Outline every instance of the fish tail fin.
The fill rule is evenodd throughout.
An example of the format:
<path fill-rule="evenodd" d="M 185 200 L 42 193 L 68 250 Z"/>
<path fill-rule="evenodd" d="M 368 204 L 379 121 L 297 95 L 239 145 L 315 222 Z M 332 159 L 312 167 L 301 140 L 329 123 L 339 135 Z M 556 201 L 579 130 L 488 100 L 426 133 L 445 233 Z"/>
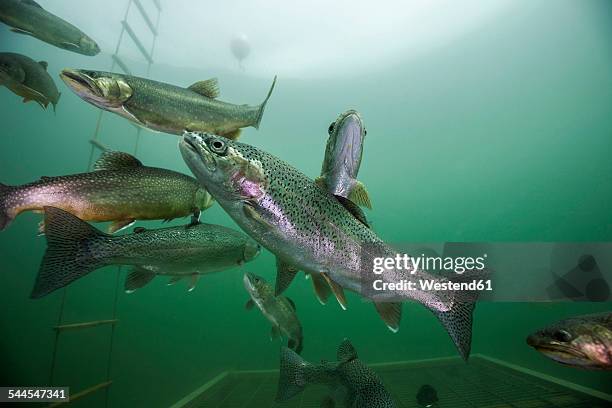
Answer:
<path fill-rule="evenodd" d="M 103 262 L 92 255 L 89 244 L 95 239 L 106 235 L 75 216 L 63 210 L 52 207 L 44 207 L 47 245 L 47 249 L 41 264 L 32 293 L 30 298 L 40 298 L 56 290 L 66 286 L 72 282 L 103 266 Z"/>
<path fill-rule="evenodd" d="M 450 307 L 447 311 L 432 310 L 451 338 L 462 358 L 467 362 L 471 349 L 473 314 L 480 291 L 464 291 L 460 290 L 453 292 L 450 301 Z M 454 275 L 451 280 L 456 283 L 469 282 L 479 279 L 487 275 L 487 271 L 479 271 L 473 274 L 467 273 Z"/>
<path fill-rule="evenodd" d="M 281 355 L 279 379 L 276 400 L 278 402 L 283 402 L 288 400 L 303 391 L 307 384 L 308 371 L 313 369 L 312 365 L 308 363 L 303 359 L 294 351 L 284 346 L 281 351 Z"/>
<path fill-rule="evenodd" d="M 5 229 L 9 225 L 13 218 L 9 212 L 10 206 L 8 202 L 10 196 L 9 194 L 13 188 L 4 184 L 0 183 L 0 231 Z"/>
<path fill-rule="evenodd" d="M 277 76 L 275 75 L 273 82 L 266 97 L 263 102 L 259 105 L 259 108 L 257 114 L 256 122 L 254 126 L 258 130 L 263 116 L 266 105 L 274 89 L 277 80 Z"/>

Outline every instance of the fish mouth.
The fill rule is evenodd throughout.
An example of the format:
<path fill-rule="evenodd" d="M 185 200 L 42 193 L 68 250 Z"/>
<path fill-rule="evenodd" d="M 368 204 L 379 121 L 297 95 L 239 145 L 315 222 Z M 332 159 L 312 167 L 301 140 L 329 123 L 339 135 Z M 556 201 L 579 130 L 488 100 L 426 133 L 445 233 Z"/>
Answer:
<path fill-rule="evenodd" d="M 249 293 L 254 293 L 255 289 L 254 280 L 256 276 L 253 273 L 249 272 L 245 272 L 243 279 L 244 285 L 245 287 Z"/>
<path fill-rule="evenodd" d="M 552 341 L 547 341 L 539 339 L 535 336 L 529 336 L 526 341 L 528 345 L 532 347 L 537 351 L 545 355 L 562 355 L 568 358 L 576 358 L 588 360 L 589 358 L 587 355 L 573 347 L 558 342 Z"/>
<path fill-rule="evenodd" d="M 344 160 L 336 160 L 336 163 L 347 166 L 349 171 L 356 172 L 355 166 L 360 162 L 363 140 L 365 135 L 363 123 L 361 117 L 357 111 L 350 110 L 341 115 L 336 124 L 336 146 L 340 147 L 341 149 L 336 158 L 344 158 Z"/>
<path fill-rule="evenodd" d="M 60 77 L 66 85 L 72 89 L 76 94 L 82 97 L 93 96 L 100 98 L 104 96 L 94 80 L 95 79 L 80 71 L 72 69 L 65 69 L 60 73 Z"/>
<path fill-rule="evenodd" d="M 203 143 L 203 136 L 207 136 L 203 134 L 198 133 L 185 131 L 182 139 L 179 144 L 179 147 L 184 158 L 188 163 L 195 167 L 199 166 L 203 164 L 209 172 L 215 172 L 217 165 L 214 155 L 209 150 L 205 143 Z"/>

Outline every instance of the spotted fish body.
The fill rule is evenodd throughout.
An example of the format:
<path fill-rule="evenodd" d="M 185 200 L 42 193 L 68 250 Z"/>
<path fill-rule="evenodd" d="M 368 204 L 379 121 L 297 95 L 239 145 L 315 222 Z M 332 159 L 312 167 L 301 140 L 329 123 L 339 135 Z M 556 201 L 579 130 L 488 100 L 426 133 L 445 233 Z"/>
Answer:
<path fill-rule="evenodd" d="M 183 277 L 192 278 L 192 290 L 196 278 L 200 275 L 226 270 L 252 260 L 259 254 L 259 245 L 242 233 L 222 226 L 196 223 L 190 225 L 151 230 L 138 228 L 131 235 L 111 236 L 103 233 L 73 215 L 57 208 L 45 207 L 45 219 L 48 248 L 42 262 L 32 295 L 33 299 L 46 295 L 97 269 L 109 265 L 130 265 L 135 267 L 127 277 L 125 289 L 130 292 L 145 285 L 157 275 L 169 276 L 175 281 Z"/>
<path fill-rule="evenodd" d="M 338 403 L 347 408 L 392 408 L 397 407 L 376 373 L 359 360 L 356 352 L 349 340 L 344 340 L 338 351 L 338 361 L 333 363 L 323 361 L 320 365 L 308 363 L 290 349 L 284 348 L 281 352 L 281 356 L 279 380 L 276 402 L 283 402 L 288 400 L 303 391 L 306 386 L 313 384 L 321 384 L 330 387 L 330 396 L 325 399 L 322 406 L 334 406 Z"/>
<path fill-rule="evenodd" d="M 38 181 L 20 186 L 10 186 L 0 185 L 0 230 L 4 229 L 16 216 L 25 211 L 42 211 L 45 206 L 57 207 L 69 212 L 86 221 L 114 221 L 109 230 L 113 232 L 137 220 L 174 219 L 196 213 L 211 206 L 212 200 L 209 194 L 191 177 L 169 170 L 144 166 L 134 157 L 126 153 L 116 152 L 105 152 L 95 164 L 96 171 L 59 177 L 43 177 Z"/>
<path fill-rule="evenodd" d="M 180 146 L 184 159 L 196 177 L 244 231 L 279 258 L 279 282 L 276 289 L 286 287 L 298 270 L 314 274 L 319 273 L 326 277 L 334 293 L 342 305 L 346 305 L 343 289 L 360 293 L 365 276 L 371 276 L 374 258 L 396 257 L 396 252 L 341 205 L 337 199 L 287 163 L 252 146 L 211 135 L 186 133 Z M 445 327 L 463 357 L 467 358 L 470 352 L 472 315 L 475 299 L 474 295 L 463 292 L 407 290 L 392 293 L 406 300 L 415 300 L 431 310 Z M 401 303 L 382 301 L 380 295 L 372 298 L 376 303 L 377 310 L 389 328 L 397 332 L 401 315 Z M 418 286 L 418 280 L 422 279 L 446 282 L 447 278 L 431 275 L 418 269 L 413 275 L 400 270 L 386 270 L 385 277 L 392 281 L 411 280 Z M 472 279 L 465 274 L 452 280 Z"/>
<path fill-rule="evenodd" d="M 371 208 L 371 202 L 364 185 L 357 180 L 363 154 L 363 145 L 367 133 L 360 115 L 356 110 L 348 110 L 340 115 L 330 126 L 328 130 L 329 135 L 320 177 L 315 181 L 334 195 L 348 199 L 359 205 Z"/>
<path fill-rule="evenodd" d="M 274 87 L 275 79 L 264 102 L 256 106 L 232 104 L 218 100 L 218 86 L 216 78 L 198 82 L 187 88 L 133 76 L 107 72 L 65 69 L 60 76 L 68 86 L 84 100 L 100 108 L 117 114 L 137 124 L 152 130 L 181 135 L 185 130 L 209 132 L 234 139 L 239 136 L 241 128 L 252 126 L 259 129 L 265 107 Z"/>
<path fill-rule="evenodd" d="M 528 337 L 527 343 L 547 357 L 562 364 L 568 365 L 585 369 L 600 370 L 612 370 L 612 312 L 595 314 L 568 318 L 536 332 Z"/>
<path fill-rule="evenodd" d="M 243 280 L 245 288 L 249 294 L 251 299 L 247 303 L 247 309 L 257 306 L 265 317 L 272 325 L 272 338 L 283 335 L 289 339 L 289 347 L 294 350 L 299 354 L 303 348 L 303 338 L 302 327 L 297 316 L 295 305 L 290 299 L 282 295 L 275 296 L 273 287 L 269 284 L 261 277 L 247 272 L 244 276 Z"/>
<path fill-rule="evenodd" d="M 99 53 L 100 49 L 94 40 L 93 40 L 76 27 L 42 8 L 39 4 L 32 0 L 2 0 L 0 3 L 0 21 L 12 27 L 11 31 L 21 34 L 29 35 L 47 43 L 66 50 L 89 56 L 93 56 Z"/>
<path fill-rule="evenodd" d="M 50 103 L 55 108 L 60 98 L 60 94 L 53 80 L 47 72 L 47 63 L 43 61 L 37 62 L 26 56 L 14 53 L 0 53 L 0 84 L 5 86 L 17 95 L 23 97 L 23 102 L 35 101 L 45 110 Z"/>

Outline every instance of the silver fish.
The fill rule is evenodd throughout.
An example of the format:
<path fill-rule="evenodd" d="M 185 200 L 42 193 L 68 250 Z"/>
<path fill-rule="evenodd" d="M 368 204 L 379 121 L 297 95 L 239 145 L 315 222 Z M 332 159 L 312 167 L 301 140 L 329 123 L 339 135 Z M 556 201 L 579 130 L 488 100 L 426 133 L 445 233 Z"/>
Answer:
<path fill-rule="evenodd" d="M 547 357 L 562 364 L 587 369 L 612 370 L 612 312 L 608 312 L 589 315 L 573 317 L 565 319 L 532 334 L 527 339 L 527 343 L 532 347 Z"/>
<path fill-rule="evenodd" d="M 288 346 L 299 354 L 303 348 L 303 336 L 302 327 L 296 313 L 296 308 L 294 302 L 290 299 L 281 295 L 275 296 L 273 287 L 266 282 L 263 278 L 252 273 L 246 272 L 243 279 L 245 288 L 250 295 L 250 299 L 245 307 L 249 310 L 256 306 L 260 309 L 265 318 L 272 324 L 271 338 L 275 338 L 283 335 L 289 339 Z"/>
<path fill-rule="evenodd" d="M 325 155 L 320 176 L 315 181 L 334 195 L 348 199 L 359 205 L 372 209 L 371 201 L 364 185 L 357 180 L 363 154 L 363 146 L 367 132 L 359 113 L 354 110 L 348 110 L 340 115 L 335 122 L 331 123 L 328 130 L 329 136 L 326 147 Z"/>
<path fill-rule="evenodd" d="M 100 49 L 96 42 L 76 27 L 42 8 L 38 3 L 32 0 L 2 0 L 0 3 L 0 21 L 12 27 L 11 30 L 15 33 L 28 35 L 55 46 L 66 50 L 89 56 L 97 55 L 100 51 Z"/>
<path fill-rule="evenodd" d="M 95 270 L 110 265 L 130 265 L 135 267 L 126 279 L 125 290 L 130 292 L 147 284 L 158 274 L 172 277 L 171 284 L 182 278 L 190 279 L 190 291 L 194 288 L 198 276 L 232 268 L 254 259 L 260 252 L 260 246 L 244 234 L 222 226 L 194 222 L 190 225 L 151 230 L 138 227 L 132 235 L 112 236 L 103 233 L 68 212 L 52 207 L 44 207 L 47 247 L 31 297 L 39 298 L 67 285 Z"/>
<path fill-rule="evenodd" d="M 394 258 L 398 253 L 385 243 L 370 229 L 352 215 L 335 197 L 319 187 L 313 181 L 284 161 L 252 146 L 209 134 L 186 133 L 180 144 L 180 149 L 184 159 L 194 175 L 244 231 L 278 257 L 276 295 L 281 293 L 289 286 L 298 270 L 323 276 L 342 307 L 346 307 L 345 289 L 371 297 L 379 314 L 392 332 L 399 329 L 402 303 L 388 301 L 361 291 L 365 277 L 371 276 L 375 258 Z M 419 279 L 446 284 L 449 279 L 418 270 L 412 265 L 414 270 L 408 275 L 405 270 L 392 269 L 384 272 L 391 282 L 413 281 L 418 290 L 398 290 L 393 294 L 407 300 L 415 300 L 429 309 L 442 323 L 462 356 L 467 359 L 471 346 L 472 316 L 477 294 L 460 291 L 431 291 L 418 289 Z M 473 277 L 468 273 L 453 277 L 453 282 L 472 281 Z"/>

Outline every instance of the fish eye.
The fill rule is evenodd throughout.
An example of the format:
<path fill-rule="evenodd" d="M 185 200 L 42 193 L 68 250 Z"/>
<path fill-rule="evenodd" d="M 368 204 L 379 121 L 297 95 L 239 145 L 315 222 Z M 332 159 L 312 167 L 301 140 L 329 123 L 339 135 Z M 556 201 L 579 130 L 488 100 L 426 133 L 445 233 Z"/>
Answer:
<path fill-rule="evenodd" d="M 225 155 L 227 151 L 227 144 L 223 141 L 219 139 L 214 139 L 213 141 L 209 143 L 209 147 L 213 152 L 221 155 Z"/>
<path fill-rule="evenodd" d="M 333 132 L 335 123 L 336 122 L 332 122 L 329 126 L 328 130 L 328 134 L 332 135 L 330 134 Z"/>
<path fill-rule="evenodd" d="M 558 341 L 561 342 L 568 342 L 572 340 L 572 336 L 568 331 L 564 330 L 558 330 L 553 333 L 553 338 Z"/>
<path fill-rule="evenodd" d="M 367 136 L 367 129 L 364 129 L 364 136 Z"/>

